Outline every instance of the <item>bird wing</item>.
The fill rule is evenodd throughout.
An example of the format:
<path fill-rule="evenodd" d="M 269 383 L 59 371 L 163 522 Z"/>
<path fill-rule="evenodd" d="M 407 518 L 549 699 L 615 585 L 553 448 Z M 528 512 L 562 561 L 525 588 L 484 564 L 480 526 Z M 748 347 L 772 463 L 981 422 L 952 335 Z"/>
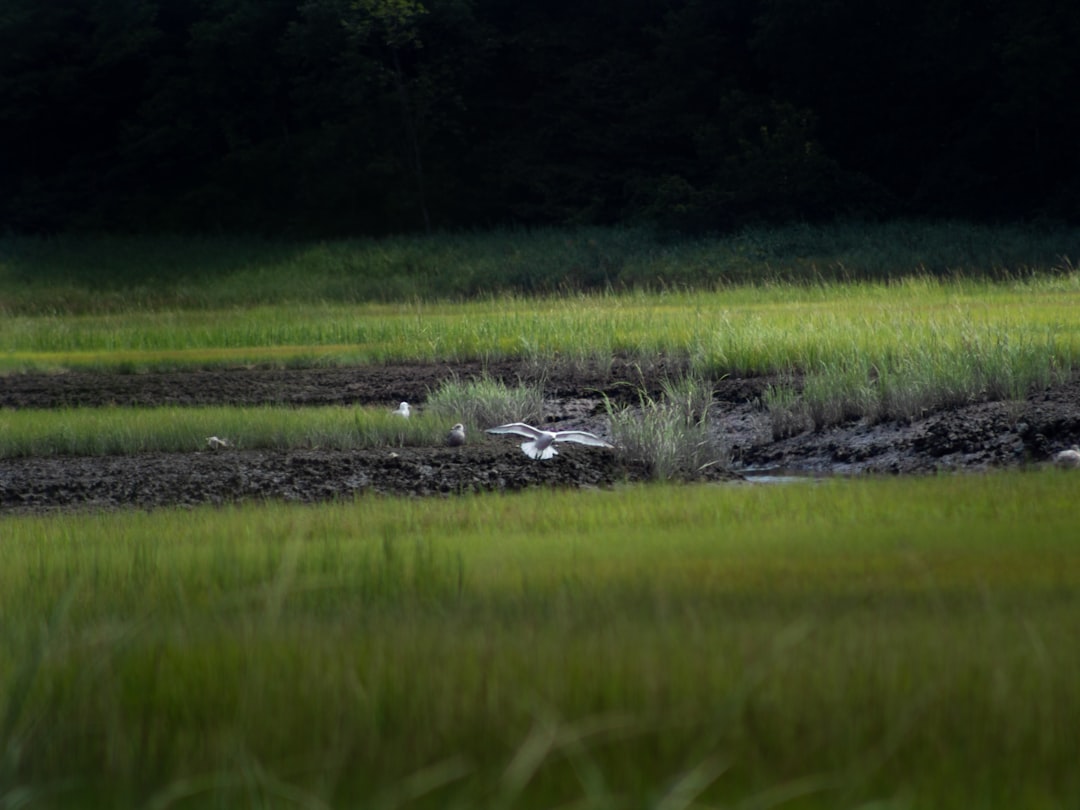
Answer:
<path fill-rule="evenodd" d="M 560 431 L 555 433 L 555 441 L 566 441 L 578 443 L 591 446 L 611 448 L 613 445 L 597 436 L 586 431 L 572 430 Z"/>
<path fill-rule="evenodd" d="M 493 434 L 513 434 L 534 440 L 545 434 L 545 432 L 524 423 L 512 423 L 488 429 L 485 432 Z"/>

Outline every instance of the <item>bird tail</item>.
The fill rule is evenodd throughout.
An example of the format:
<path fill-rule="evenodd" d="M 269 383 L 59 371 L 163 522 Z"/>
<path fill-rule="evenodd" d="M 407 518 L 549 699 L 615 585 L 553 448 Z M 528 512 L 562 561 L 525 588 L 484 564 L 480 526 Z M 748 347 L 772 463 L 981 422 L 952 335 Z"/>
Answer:
<path fill-rule="evenodd" d="M 541 450 L 537 446 L 535 441 L 531 440 L 521 444 L 521 448 L 530 458 L 544 460 L 549 459 L 558 454 L 557 450 L 553 446 L 549 446 Z"/>

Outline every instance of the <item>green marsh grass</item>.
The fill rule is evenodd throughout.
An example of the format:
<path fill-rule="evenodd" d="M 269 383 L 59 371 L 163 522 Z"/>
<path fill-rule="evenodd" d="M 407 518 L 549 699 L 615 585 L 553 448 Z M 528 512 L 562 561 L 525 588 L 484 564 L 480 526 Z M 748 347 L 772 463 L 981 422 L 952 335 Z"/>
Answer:
<path fill-rule="evenodd" d="M 955 332 L 931 327 L 914 339 L 876 354 L 858 351 L 838 355 L 806 370 L 801 388 L 796 394 L 793 382 L 774 384 L 764 399 L 780 436 L 796 432 L 800 423 L 820 428 L 853 419 L 910 421 L 944 407 L 960 406 L 985 399 L 1022 401 L 1028 394 L 1067 379 L 1076 363 L 1074 356 L 1064 350 L 1053 330 L 1026 332 L 1020 329 L 978 329 L 970 327 Z M 789 392 L 781 394 L 778 389 L 787 386 Z"/>
<path fill-rule="evenodd" d="M 218 436 L 236 449 L 275 449 L 316 448 L 345 450 L 386 446 L 435 446 L 443 444 L 448 426 L 461 421 L 469 434 L 480 436 L 484 428 L 512 421 L 542 422 L 544 393 L 539 385 L 526 383 L 510 386 L 485 375 L 472 381 L 450 378 L 431 391 L 422 408 L 414 407 L 411 418 L 403 420 L 384 407 L 325 406 L 300 408 L 281 405 L 243 406 L 205 406 L 121 407 L 0 410 L 0 458 L 63 455 L 126 455 L 149 452 L 182 452 L 208 448 L 207 437 Z"/>
<path fill-rule="evenodd" d="M 776 384 L 769 384 L 762 394 L 762 405 L 768 413 L 773 440 L 796 435 L 814 426 L 806 401 L 796 389 L 798 383 L 789 375 Z"/>
<path fill-rule="evenodd" d="M 125 366 L 144 368 L 266 363 L 281 364 L 500 359 L 542 357 L 555 364 L 560 357 L 622 356 L 647 361 L 661 355 L 683 359 L 704 376 L 768 373 L 793 367 L 804 371 L 842 363 L 854 352 L 886 367 L 928 342 L 935 350 L 961 356 L 972 342 L 988 347 L 1005 338 L 1015 345 L 1047 346 L 1065 362 L 1080 356 L 1080 326 L 1073 315 L 1080 299 L 1080 285 L 1072 277 L 1002 284 L 926 280 L 899 285 L 867 284 L 731 288 L 713 292 L 492 299 L 458 304 L 368 305 L 297 305 L 230 311 L 136 312 L 125 315 L 16 317 L 0 320 L 0 368 L 7 370 Z"/>
<path fill-rule="evenodd" d="M 425 411 L 447 423 L 462 422 L 468 433 L 477 432 L 492 426 L 519 421 L 539 425 L 543 416 L 544 394 L 542 385 L 525 382 L 510 386 L 487 375 L 483 375 L 478 379 L 464 380 L 454 377 L 441 383 L 436 390 L 430 393 L 425 403 Z"/>
<path fill-rule="evenodd" d="M 910 419 L 933 409 L 983 398 L 1017 398 L 1070 374 L 1080 356 L 1080 277 L 1070 257 L 1076 253 L 1073 231 L 1028 231 L 893 223 L 878 227 L 789 228 L 672 245 L 634 230 L 515 233 L 291 246 L 263 242 L 78 239 L 0 241 L 0 373 L 78 368 L 134 372 L 176 368 L 264 365 L 296 367 L 393 362 L 521 361 L 529 368 L 608 369 L 616 356 L 653 368 L 663 361 L 699 376 L 786 374 L 803 379 L 796 411 L 783 412 L 773 395 L 775 430 L 788 433 L 800 422 L 821 426 L 854 417 Z M 573 284 L 566 279 L 611 272 L 640 273 L 640 282 Z M 380 278 L 408 286 L 409 294 L 375 289 Z M 469 277 L 485 280 L 476 289 L 443 287 Z M 364 281 L 350 292 L 327 279 Z M 699 280 L 675 283 L 676 265 Z M 693 269 L 708 260 L 710 271 Z"/>
<path fill-rule="evenodd" d="M 729 447 L 712 429 L 710 416 L 714 390 L 711 382 L 691 375 L 677 380 L 666 379 L 661 382 L 662 394 L 658 399 L 639 389 L 637 407 L 615 405 L 605 396 L 605 404 L 611 424 L 612 439 L 618 454 L 633 463 L 643 464 L 654 480 L 669 480 L 679 478 L 692 478 L 708 466 L 726 467 L 730 460 Z"/>
<path fill-rule="evenodd" d="M 168 310 L 211 309 L 334 301 L 352 303 L 467 299 L 495 294 L 534 295 L 601 291 L 707 289 L 728 285 L 863 280 L 889 281 L 911 276 L 1013 279 L 1039 273 L 1070 271 L 1080 256 L 1080 227 L 991 227 L 955 222 L 899 221 L 879 224 L 860 222 L 747 229 L 727 235 L 673 240 L 641 228 L 603 228 L 508 230 L 413 237 L 297 242 L 221 237 L 69 236 L 0 238 L 0 315 L 101 314 L 139 309 Z"/>
<path fill-rule="evenodd" d="M 207 448 L 207 437 L 214 436 L 227 440 L 235 449 L 274 449 L 317 448 L 345 450 L 383 446 L 434 446 L 443 443 L 447 427 L 446 422 L 427 418 L 421 410 L 407 420 L 392 415 L 389 408 L 367 408 L 332 406 L 298 408 L 268 405 L 243 407 L 225 406 L 133 408 L 125 407 L 0 410 L 0 458 L 60 455 L 125 455 L 148 452 L 185 452 Z"/>
<path fill-rule="evenodd" d="M 318 507 L 275 505 L 135 513 L 0 518 L 0 707 L 5 795 L 56 807 L 350 806 L 411 808 L 782 806 L 802 808 L 913 807 L 1043 808 L 1072 806 L 1080 797 L 1075 755 L 1080 745 L 1080 557 L 1076 550 L 1075 478 L 1059 470 L 981 476 L 850 480 L 777 487 L 651 486 L 604 492 L 547 492 L 423 501 L 369 498 Z"/>
<path fill-rule="evenodd" d="M 200 311 L 73 317 L 16 317 L 0 321 L 0 368 L 8 371 L 92 368 L 131 371 L 238 364 L 309 365 L 422 361 L 432 362 L 520 360 L 538 367 L 579 366 L 618 356 L 650 368 L 662 358 L 701 377 L 718 379 L 725 375 L 791 374 L 805 377 L 800 406 L 819 427 L 854 416 L 909 419 L 937 408 L 985 398 L 1021 398 L 1028 392 L 1069 375 L 1080 357 L 1080 284 L 1071 276 L 1007 283 L 909 279 L 899 284 L 834 284 L 806 287 L 779 285 L 708 292 L 493 299 L 456 304 L 266 307 L 227 313 Z M 790 426 L 803 417 L 776 410 L 773 417 Z"/>

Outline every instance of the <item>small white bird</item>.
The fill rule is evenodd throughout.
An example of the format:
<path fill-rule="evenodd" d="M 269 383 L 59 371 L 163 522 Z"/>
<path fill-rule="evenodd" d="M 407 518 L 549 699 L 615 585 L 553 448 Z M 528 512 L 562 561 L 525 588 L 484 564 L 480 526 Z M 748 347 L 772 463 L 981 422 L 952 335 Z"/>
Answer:
<path fill-rule="evenodd" d="M 410 405 L 406 402 L 402 400 L 396 410 L 392 411 L 392 415 L 397 415 L 407 419 L 410 417 L 411 411 Z"/>
<path fill-rule="evenodd" d="M 447 446 L 456 447 L 463 445 L 466 439 L 464 426 L 459 422 L 452 427 L 447 436 L 446 441 Z"/>
<path fill-rule="evenodd" d="M 1080 467 L 1080 446 L 1074 444 L 1071 448 L 1060 451 L 1053 456 L 1053 461 L 1057 466 L 1065 468 L 1075 468 Z"/>
<path fill-rule="evenodd" d="M 528 438 L 521 445 L 523 452 L 534 459 L 548 459 L 558 454 L 553 444 L 557 442 L 571 442 L 598 447 L 613 448 L 611 444 L 597 436 L 586 431 L 577 430 L 555 431 L 545 431 L 520 422 L 494 427 L 485 431 L 491 434 L 513 434 Z"/>
<path fill-rule="evenodd" d="M 210 449 L 215 450 L 230 447 L 231 444 L 228 440 L 220 438 L 216 436 L 209 436 L 206 441 Z"/>

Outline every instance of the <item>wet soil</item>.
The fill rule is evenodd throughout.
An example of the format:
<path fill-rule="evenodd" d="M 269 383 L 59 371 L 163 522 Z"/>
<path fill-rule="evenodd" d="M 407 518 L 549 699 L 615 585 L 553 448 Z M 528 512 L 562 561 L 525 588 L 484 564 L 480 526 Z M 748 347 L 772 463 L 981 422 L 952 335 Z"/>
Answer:
<path fill-rule="evenodd" d="M 387 447 L 353 452 L 311 448 L 282 451 L 195 448 L 189 453 L 156 453 L 128 456 L 0 459 L 0 513 L 83 508 L 142 508 L 265 499 L 313 502 L 345 498 L 361 493 L 423 496 L 544 486 L 603 487 L 648 478 L 648 469 L 611 451 L 565 444 L 551 461 L 534 461 L 523 454 L 512 436 L 470 440 L 464 447 Z M 754 480 L 760 475 L 909 474 L 986 469 L 1044 463 L 1056 451 L 1080 441 L 1080 374 L 1065 383 L 1013 402 L 981 401 L 927 415 L 909 423 L 860 421 L 777 439 L 759 399 L 772 378 L 726 378 L 716 382 L 711 422 L 732 455 L 729 466 L 713 465 L 699 474 L 711 480 Z M 49 408 L 112 405 L 284 404 L 298 406 L 334 404 L 393 405 L 404 399 L 422 409 L 426 397 L 447 378 L 468 379 L 486 373 L 512 384 L 519 381 L 540 382 L 545 392 L 546 424 L 554 429 L 582 428 L 606 435 L 603 397 L 634 405 L 641 390 L 658 397 L 661 381 L 684 370 L 659 363 L 648 368 L 618 360 L 604 368 L 572 367 L 543 372 L 519 363 L 398 365 L 317 369 L 246 369 L 136 374 L 71 373 L 0 376 L 0 408 Z"/>

